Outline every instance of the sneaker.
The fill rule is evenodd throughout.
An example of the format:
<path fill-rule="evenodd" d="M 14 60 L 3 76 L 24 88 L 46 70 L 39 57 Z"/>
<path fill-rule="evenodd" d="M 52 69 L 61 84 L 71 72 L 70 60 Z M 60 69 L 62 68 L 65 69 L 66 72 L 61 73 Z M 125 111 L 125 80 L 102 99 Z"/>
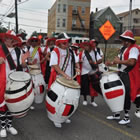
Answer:
<path fill-rule="evenodd" d="M 118 122 L 119 124 L 124 125 L 130 123 L 130 119 L 127 119 L 125 118 Z"/>
<path fill-rule="evenodd" d="M 7 131 L 11 133 L 13 135 L 17 135 L 18 133 L 18 131 L 13 127 L 9 127 L 11 128 L 7 128 Z"/>
<path fill-rule="evenodd" d="M 111 116 L 107 116 L 106 119 L 111 120 L 119 120 L 120 118 L 120 116 L 116 116 L 115 114 Z"/>
<path fill-rule="evenodd" d="M 87 101 L 83 101 L 83 105 L 86 106 L 87 106 Z"/>
<path fill-rule="evenodd" d="M 94 102 L 91 102 L 91 105 L 95 107 L 99 106 Z"/>
<path fill-rule="evenodd" d="M 140 111 L 136 111 L 135 114 L 136 117 L 140 118 Z"/>
<path fill-rule="evenodd" d="M 34 106 L 30 106 L 30 109 L 33 110 L 36 108 Z"/>
<path fill-rule="evenodd" d="M 61 125 L 63 124 L 59 123 L 54 122 L 55 127 L 60 128 L 63 126 Z"/>
<path fill-rule="evenodd" d="M 2 138 L 7 137 L 7 134 L 6 129 L 1 129 L 0 132 L 0 137 L 4 137 Z"/>
<path fill-rule="evenodd" d="M 64 122 L 67 123 L 71 123 L 71 121 L 72 120 L 68 119 Z"/>

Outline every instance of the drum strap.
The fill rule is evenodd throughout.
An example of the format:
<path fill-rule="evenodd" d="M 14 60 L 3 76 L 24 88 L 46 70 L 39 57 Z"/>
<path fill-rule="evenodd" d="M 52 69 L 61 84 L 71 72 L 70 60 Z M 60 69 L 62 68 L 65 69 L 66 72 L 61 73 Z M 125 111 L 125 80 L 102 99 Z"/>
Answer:
<path fill-rule="evenodd" d="M 70 54 L 69 49 L 66 49 L 66 53 L 67 53 L 62 67 L 62 71 L 64 71 L 65 72 L 67 68 L 69 62 L 70 56 Z"/>
<path fill-rule="evenodd" d="M 88 61 L 93 70 L 95 70 L 99 67 L 95 64 L 91 64 L 89 61 L 93 61 L 94 62 L 92 59 L 92 58 L 89 53 L 89 52 L 85 50 L 85 55 Z"/>
<path fill-rule="evenodd" d="M 27 89 L 31 82 L 30 80 L 25 86 L 19 89 L 11 91 L 6 90 L 6 93 L 9 94 L 13 94 L 18 93 L 26 89 Z"/>
<path fill-rule="evenodd" d="M 33 51 L 31 55 L 31 56 L 33 60 L 38 50 L 38 46 L 36 46 Z"/>
<path fill-rule="evenodd" d="M 12 57 L 8 49 L 4 43 L 2 43 L 2 48 L 6 57 L 7 60 L 10 67 L 10 70 L 16 69 L 16 66 Z"/>

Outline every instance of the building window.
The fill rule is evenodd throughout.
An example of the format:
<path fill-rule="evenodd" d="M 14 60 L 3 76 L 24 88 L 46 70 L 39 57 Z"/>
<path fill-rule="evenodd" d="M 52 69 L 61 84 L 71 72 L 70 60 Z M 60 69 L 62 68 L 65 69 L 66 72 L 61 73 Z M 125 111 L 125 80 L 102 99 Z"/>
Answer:
<path fill-rule="evenodd" d="M 119 17 L 120 20 L 124 19 L 122 18 L 124 17 Z"/>
<path fill-rule="evenodd" d="M 61 5 L 59 3 L 58 6 L 58 12 L 60 12 Z"/>
<path fill-rule="evenodd" d="M 66 19 L 63 19 L 62 27 L 66 27 Z"/>
<path fill-rule="evenodd" d="M 74 6 L 73 9 L 73 13 L 76 14 L 77 14 L 78 8 L 77 10 L 77 6 Z"/>
<path fill-rule="evenodd" d="M 83 14 L 85 14 L 85 7 L 82 7 L 81 12 Z"/>
<path fill-rule="evenodd" d="M 66 4 L 63 4 L 63 11 L 65 14 L 66 10 Z"/>
<path fill-rule="evenodd" d="M 72 27 L 76 27 L 76 19 L 73 19 L 72 22 Z"/>
<path fill-rule="evenodd" d="M 133 21 L 135 23 L 140 23 L 140 19 L 138 19 L 134 18 Z"/>
<path fill-rule="evenodd" d="M 60 19 L 57 19 L 57 27 L 60 27 Z"/>
<path fill-rule="evenodd" d="M 138 11 L 135 11 L 135 14 L 138 15 Z"/>
<path fill-rule="evenodd" d="M 112 18 L 111 15 L 107 15 L 105 18 L 110 21 L 111 21 Z"/>

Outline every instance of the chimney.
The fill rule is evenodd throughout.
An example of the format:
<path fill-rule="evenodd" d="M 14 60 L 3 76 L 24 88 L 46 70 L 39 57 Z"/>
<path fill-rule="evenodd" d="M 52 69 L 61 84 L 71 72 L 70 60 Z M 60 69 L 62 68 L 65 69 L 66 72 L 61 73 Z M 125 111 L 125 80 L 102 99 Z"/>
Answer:
<path fill-rule="evenodd" d="M 98 12 L 98 8 L 96 8 L 95 12 Z"/>

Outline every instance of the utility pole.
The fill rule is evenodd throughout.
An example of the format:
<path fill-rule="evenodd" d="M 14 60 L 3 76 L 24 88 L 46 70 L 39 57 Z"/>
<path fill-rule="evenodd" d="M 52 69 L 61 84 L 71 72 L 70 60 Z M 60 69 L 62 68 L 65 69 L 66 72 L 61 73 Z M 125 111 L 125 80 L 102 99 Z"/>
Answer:
<path fill-rule="evenodd" d="M 17 0 L 15 0 L 15 17 L 16 29 L 16 34 L 18 34 L 18 13 Z"/>
<path fill-rule="evenodd" d="M 128 25 L 128 29 L 130 29 L 131 31 L 132 25 L 132 0 L 130 0 L 129 11 L 129 16 Z"/>

